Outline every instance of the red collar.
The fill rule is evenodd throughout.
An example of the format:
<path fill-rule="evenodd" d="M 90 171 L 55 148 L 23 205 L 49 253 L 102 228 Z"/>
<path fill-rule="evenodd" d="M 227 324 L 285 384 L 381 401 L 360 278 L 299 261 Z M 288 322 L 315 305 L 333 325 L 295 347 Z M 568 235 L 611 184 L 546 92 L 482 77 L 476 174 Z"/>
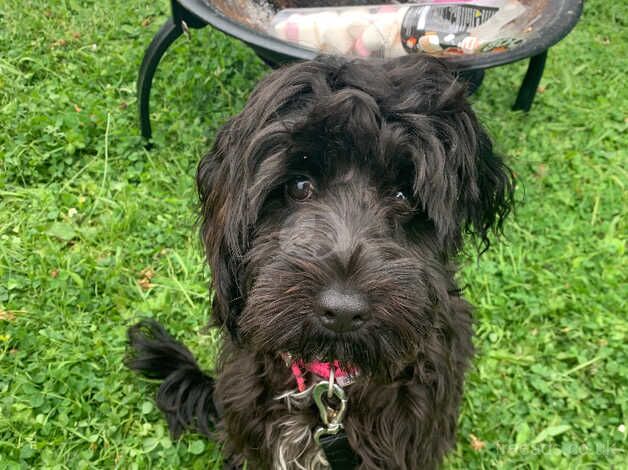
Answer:
<path fill-rule="evenodd" d="M 335 382 L 342 387 L 348 386 L 353 383 L 358 374 L 357 369 L 352 368 L 347 370 L 341 368 L 338 361 L 328 362 L 313 361 L 309 363 L 305 363 L 301 360 L 293 360 L 289 354 L 284 354 L 284 360 L 291 369 L 297 384 L 298 391 L 302 392 L 306 390 L 305 373 L 308 372 L 324 380 L 329 380 L 331 367 L 334 366 L 334 378 Z"/>

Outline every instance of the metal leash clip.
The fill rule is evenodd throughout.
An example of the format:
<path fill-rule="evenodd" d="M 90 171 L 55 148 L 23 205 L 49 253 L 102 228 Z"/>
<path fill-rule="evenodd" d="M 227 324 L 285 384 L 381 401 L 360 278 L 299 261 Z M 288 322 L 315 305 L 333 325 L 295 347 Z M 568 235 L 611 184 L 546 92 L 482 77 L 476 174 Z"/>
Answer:
<path fill-rule="evenodd" d="M 338 385 L 334 381 L 333 366 L 330 374 L 329 381 L 321 381 L 314 386 L 312 392 L 313 399 L 318 408 L 323 426 L 317 427 L 314 433 L 314 439 L 316 443 L 320 445 L 320 438 L 325 435 L 337 435 L 343 428 L 342 421 L 346 412 L 347 404 L 347 399 L 345 391 Z M 329 403 L 326 403 L 325 396 L 327 401 L 335 396 L 340 401 L 337 409 L 333 408 Z"/>

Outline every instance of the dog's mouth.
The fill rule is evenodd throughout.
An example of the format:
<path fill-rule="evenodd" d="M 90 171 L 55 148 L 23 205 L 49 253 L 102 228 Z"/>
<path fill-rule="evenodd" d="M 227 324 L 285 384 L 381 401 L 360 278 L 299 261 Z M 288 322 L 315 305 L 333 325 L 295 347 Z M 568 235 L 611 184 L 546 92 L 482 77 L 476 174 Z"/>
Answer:
<path fill-rule="evenodd" d="M 390 380 L 391 375 L 397 372 L 401 364 L 406 364 L 411 353 L 409 346 L 413 342 L 400 340 L 394 332 L 382 325 L 376 328 L 371 327 L 358 331 L 340 334 L 332 334 L 311 324 L 304 324 L 300 334 L 292 336 L 281 342 L 279 352 L 289 353 L 291 358 L 303 365 L 312 365 L 315 370 L 319 363 L 325 364 L 336 363 L 349 375 L 359 372 L 360 377 L 370 377 L 385 382 Z"/>
<path fill-rule="evenodd" d="M 342 387 L 351 385 L 360 374 L 359 368 L 349 364 L 343 364 L 337 360 L 326 361 L 320 360 L 314 360 L 307 363 L 301 359 L 296 359 L 288 353 L 282 353 L 281 356 L 287 367 L 289 367 L 295 379 L 299 392 L 303 391 L 309 386 L 322 380 L 335 382 Z"/>

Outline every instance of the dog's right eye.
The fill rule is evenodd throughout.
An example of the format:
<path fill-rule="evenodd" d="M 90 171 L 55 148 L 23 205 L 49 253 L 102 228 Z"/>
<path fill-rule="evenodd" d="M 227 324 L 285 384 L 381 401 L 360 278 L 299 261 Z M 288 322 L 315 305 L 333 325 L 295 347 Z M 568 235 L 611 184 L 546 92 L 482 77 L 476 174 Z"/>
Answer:
<path fill-rule="evenodd" d="M 313 183 L 305 177 L 298 177 L 287 183 L 286 187 L 286 191 L 289 196 L 293 199 L 299 201 L 303 201 L 309 199 L 313 195 L 314 189 Z"/>

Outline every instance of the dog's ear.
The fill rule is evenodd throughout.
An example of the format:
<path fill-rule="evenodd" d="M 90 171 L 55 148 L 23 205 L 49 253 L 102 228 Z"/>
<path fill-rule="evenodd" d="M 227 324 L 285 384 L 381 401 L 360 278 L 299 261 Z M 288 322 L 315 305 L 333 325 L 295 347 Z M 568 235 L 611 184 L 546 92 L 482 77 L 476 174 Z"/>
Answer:
<path fill-rule="evenodd" d="M 284 108 L 290 109 L 290 103 L 307 90 L 306 83 L 300 83 L 298 74 L 290 73 L 292 69 L 286 68 L 274 72 L 261 81 L 250 96 L 242 112 L 227 122 L 218 132 L 213 148 L 200 162 L 197 173 L 197 185 L 201 206 L 201 234 L 212 276 L 212 284 L 215 294 L 212 306 L 215 322 L 229 331 L 234 339 L 238 339 L 237 323 L 239 314 L 244 306 L 244 260 L 247 254 L 251 229 L 257 220 L 262 204 L 275 183 L 275 174 L 270 167 L 279 165 L 289 139 L 285 124 L 281 118 Z"/>
<path fill-rule="evenodd" d="M 464 96 L 460 92 L 456 112 L 441 114 L 436 125 L 437 133 L 440 137 L 444 151 L 444 177 L 441 181 L 442 186 L 434 191 L 439 192 L 448 201 L 442 205 L 450 208 L 451 212 L 443 211 L 447 219 L 441 226 L 450 227 L 443 231 L 443 235 L 457 251 L 461 244 L 460 233 L 465 232 L 472 235 L 478 243 L 480 254 L 489 249 L 491 233 L 499 233 L 505 220 L 513 205 L 514 181 L 513 174 L 499 155 L 494 152 L 491 139 L 477 118 Z"/>
<path fill-rule="evenodd" d="M 499 231 L 513 204 L 513 175 L 500 157 L 494 153 L 490 138 L 478 120 L 466 98 L 466 88 L 443 63 L 433 58 L 419 55 L 400 60 L 390 72 L 391 79 L 400 91 L 390 107 L 409 128 L 408 134 L 417 136 L 410 152 L 416 168 L 415 190 L 427 213 L 434 222 L 440 239 L 452 251 L 456 251 L 461 247 L 463 231 L 474 235 L 479 242 L 481 252 L 488 249 L 490 231 Z"/>
<path fill-rule="evenodd" d="M 212 286 L 215 294 L 212 303 L 212 314 L 216 325 L 227 329 L 233 337 L 237 339 L 237 318 L 240 308 L 241 294 L 238 282 L 241 258 L 245 248 L 241 224 L 245 203 L 243 199 L 246 192 L 241 189 L 245 183 L 243 163 L 238 159 L 228 158 L 228 152 L 234 151 L 235 146 L 231 133 L 234 123 L 233 119 L 219 130 L 213 148 L 199 163 L 197 174 L 197 185 L 201 208 L 201 238 L 205 248 L 207 260 L 211 270 Z"/>
<path fill-rule="evenodd" d="M 465 228 L 467 232 L 473 234 L 479 242 L 480 253 L 486 251 L 490 245 L 489 236 L 491 232 L 500 233 L 505 219 L 513 207 L 514 199 L 514 176 L 512 172 L 500 156 L 494 153 L 492 141 L 482 127 L 476 124 L 477 151 L 476 162 L 477 167 L 475 186 L 478 191 L 466 191 L 462 200 L 463 206 L 462 210 L 465 217 Z"/>

